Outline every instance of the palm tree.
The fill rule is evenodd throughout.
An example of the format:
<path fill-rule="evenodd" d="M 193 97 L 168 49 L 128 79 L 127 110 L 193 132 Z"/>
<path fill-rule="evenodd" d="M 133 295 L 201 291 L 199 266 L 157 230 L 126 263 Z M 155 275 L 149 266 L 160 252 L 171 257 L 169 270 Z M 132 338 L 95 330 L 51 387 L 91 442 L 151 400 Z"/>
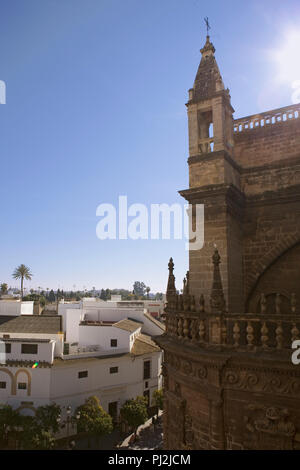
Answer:
<path fill-rule="evenodd" d="M 150 287 L 146 287 L 147 297 L 148 300 L 149 298 Z"/>
<path fill-rule="evenodd" d="M 23 299 L 23 287 L 24 279 L 29 280 L 33 279 L 32 278 L 32 273 L 30 272 L 30 268 L 29 268 L 23 264 L 22 264 L 16 268 L 12 276 L 13 276 L 14 279 L 21 279 L 21 299 Z"/>

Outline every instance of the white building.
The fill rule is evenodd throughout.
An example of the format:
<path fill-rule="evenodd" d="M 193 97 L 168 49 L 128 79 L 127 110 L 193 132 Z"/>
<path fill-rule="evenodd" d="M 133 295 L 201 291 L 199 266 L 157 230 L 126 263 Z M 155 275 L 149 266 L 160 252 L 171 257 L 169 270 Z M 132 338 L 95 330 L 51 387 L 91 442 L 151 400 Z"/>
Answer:
<path fill-rule="evenodd" d="M 132 308 L 118 308 L 115 304 L 93 299 L 86 299 L 78 303 L 60 303 L 59 308 L 59 315 L 33 315 L 33 302 L 30 309 L 29 302 L 6 302 L 15 305 L 9 307 L 0 301 L 0 402 L 9 404 L 27 414 L 33 414 L 36 407 L 54 402 L 63 407 L 71 405 L 72 411 L 92 395 L 98 396 L 104 409 L 114 416 L 118 415 L 121 406 L 128 399 L 141 395 L 147 396 L 151 405 L 153 391 L 162 387 L 161 365 L 162 361 L 162 352 L 151 339 L 150 335 L 158 335 L 164 333 L 164 326 L 144 310 Z M 36 362 L 38 367 L 32 367 Z"/>

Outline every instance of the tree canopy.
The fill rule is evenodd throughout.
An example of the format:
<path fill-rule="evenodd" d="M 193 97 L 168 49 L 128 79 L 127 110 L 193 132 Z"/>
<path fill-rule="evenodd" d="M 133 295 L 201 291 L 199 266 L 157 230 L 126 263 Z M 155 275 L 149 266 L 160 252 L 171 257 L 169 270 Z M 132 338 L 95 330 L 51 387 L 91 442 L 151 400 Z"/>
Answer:
<path fill-rule="evenodd" d="M 137 428 L 146 421 L 148 417 L 147 408 L 147 397 L 139 396 L 134 399 L 127 400 L 122 407 L 120 411 L 121 416 L 129 426 L 133 427 L 136 433 Z"/>
<path fill-rule="evenodd" d="M 111 433 L 113 429 L 112 417 L 101 407 L 99 399 L 95 396 L 91 396 L 86 400 L 84 404 L 78 407 L 75 414 L 80 413 L 79 418 L 77 421 L 77 428 L 79 432 L 85 432 L 90 434 L 94 434 L 99 436 Z"/>

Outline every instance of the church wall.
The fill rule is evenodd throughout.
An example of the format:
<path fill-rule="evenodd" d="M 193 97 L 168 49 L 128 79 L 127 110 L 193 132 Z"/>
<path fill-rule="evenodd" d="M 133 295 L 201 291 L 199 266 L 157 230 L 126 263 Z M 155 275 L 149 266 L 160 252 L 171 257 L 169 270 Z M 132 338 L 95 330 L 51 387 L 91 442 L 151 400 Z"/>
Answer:
<path fill-rule="evenodd" d="M 234 160 L 243 168 L 248 168 L 255 167 L 274 162 L 279 162 L 284 163 L 284 161 L 292 157 L 300 156 L 300 133 L 299 118 L 285 122 L 280 122 L 255 129 L 248 129 L 234 135 Z"/>

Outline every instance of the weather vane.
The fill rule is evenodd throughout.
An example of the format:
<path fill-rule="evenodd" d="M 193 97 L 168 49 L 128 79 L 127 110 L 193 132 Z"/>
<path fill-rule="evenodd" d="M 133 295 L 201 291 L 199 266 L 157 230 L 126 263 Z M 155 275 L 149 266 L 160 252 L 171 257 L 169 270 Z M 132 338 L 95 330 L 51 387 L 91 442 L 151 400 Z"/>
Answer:
<path fill-rule="evenodd" d="M 207 35 L 210 35 L 208 34 L 210 29 L 211 29 L 208 18 L 207 16 L 205 19 L 204 17 L 204 20 L 206 24 L 207 31 Z"/>

